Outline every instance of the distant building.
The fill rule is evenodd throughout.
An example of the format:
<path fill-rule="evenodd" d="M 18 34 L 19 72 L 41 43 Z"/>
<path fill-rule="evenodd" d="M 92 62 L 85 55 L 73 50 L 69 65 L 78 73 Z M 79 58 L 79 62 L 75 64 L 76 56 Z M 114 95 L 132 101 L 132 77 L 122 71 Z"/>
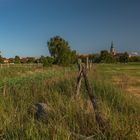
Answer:
<path fill-rule="evenodd" d="M 3 58 L 3 62 L 5 63 L 9 63 L 9 59 L 5 58 Z"/>
<path fill-rule="evenodd" d="M 113 41 L 111 43 L 110 52 L 113 56 L 114 55 L 116 54 L 114 46 Z"/>

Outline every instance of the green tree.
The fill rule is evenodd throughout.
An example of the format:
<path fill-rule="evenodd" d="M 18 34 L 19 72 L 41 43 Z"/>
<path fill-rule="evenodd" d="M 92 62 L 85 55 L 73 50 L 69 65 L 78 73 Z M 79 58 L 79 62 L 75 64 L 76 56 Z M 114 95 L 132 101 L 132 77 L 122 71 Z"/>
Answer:
<path fill-rule="evenodd" d="M 129 58 L 129 61 L 132 62 L 140 62 L 140 56 L 133 56 Z"/>
<path fill-rule="evenodd" d="M 54 58 L 48 56 L 44 58 L 46 59 L 43 60 L 43 66 L 47 67 L 48 66 L 52 66 L 52 65 L 54 62 Z"/>
<path fill-rule="evenodd" d="M 20 62 L 20 57 L 19 56 L 15 56 L 15 58 L 14 62 L 17 64 L 21 63 Z"/>
<path fill-rule="evenodd" d="M 120 55 L 119 61 L 122 63 L 127 63 L 129 60 L 129 56 L 127 52 L 125 52 L 121 57 Z"/>
<path fill-rule="evenodd" d="M 100 57 L 101 61 L 105 61 L 109 54 L 107 50 L 102 50 L 100 53 Z"/>
<path fill-rule="evenodd" d="M 27 63 L 35 63 L 35 58 L 33 57 L 27 57 Z"/>
<path fill-rule="evenodd" d="M 58 36 L 55 36 L 52 38 L 47 42 L 49 51 L 51 56 L 54 58 L 56 64 L 64 65 L 68 65 L 72 63 L 74 63 L 74 62 L 76 58 L 76 51 L 73 51 L 71 50 L 69 45 L 67 41 L 66 41 L 62 38 Z"/>
<path fill-rule="evenodd" d="M 0 63 L 4 63 L 4 60 L 2 56 L 0 54 Z"/>
<path fill-rule="evenodd" d="M 71 58 L 70 62 L 73 64 L 77 62 L 78 58 L 76 54 L 76 51 L 74 50 L 72 50 L 70 54 L 70 60 Z"/>
<path fill-rule="evenodd" d="M 42 65 L 46 67 L 48 66 L 52 66 L 52 65 L 54 62 L 54 58 L 52 57 L 46 56 L 48 57 L 42 56 L 39 58 L 39 63 L 40 63 L 44 64 Z"/>
<path fill-rule="evenodd" d="M 102 50 L 100 54 L 100 62 L 105 63 L 114 63 L 115 62 L 115 58 L 106 50 Z"/>
<path fill-rule="evenodd" d="M 42 55 L 39 59 L 39 63 L 43 63 L 43 61 L 45 58 L 46 57 Z"/>

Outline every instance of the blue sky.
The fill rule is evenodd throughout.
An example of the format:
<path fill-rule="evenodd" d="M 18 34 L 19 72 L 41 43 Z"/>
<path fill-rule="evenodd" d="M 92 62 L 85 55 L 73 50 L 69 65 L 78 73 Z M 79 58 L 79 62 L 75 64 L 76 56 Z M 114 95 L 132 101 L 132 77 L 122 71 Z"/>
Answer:
<path fill-rule="evenodd" d="M 2 56 L 7 57 L 14 57 L 15 55 L 24 56 L 34 56 L 49 55 L 46 43 L 50 38 L 56 35 L 59 35 L 69 42 L 71 48 L 76 50 L 80 53 L 93 53 L 98 52 L 103 49 L 109 49 L 112 39 L 114 42 L 114 44 L 117 51 L 136 51 L 140 52 L 140 0 L 0 0 L 0 49 L 2 52 Z"/>

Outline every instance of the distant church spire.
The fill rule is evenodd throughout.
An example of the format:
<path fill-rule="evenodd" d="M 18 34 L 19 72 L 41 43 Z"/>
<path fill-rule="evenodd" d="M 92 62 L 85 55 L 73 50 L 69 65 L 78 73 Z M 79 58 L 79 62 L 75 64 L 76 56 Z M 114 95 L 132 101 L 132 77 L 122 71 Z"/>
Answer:
<path fill-rule="evenodd" d="M 114 44 L 112 40 L 111 43 L 110 53 L 113 55 L 117 54 L 116 53 L 114 48 Z"/>

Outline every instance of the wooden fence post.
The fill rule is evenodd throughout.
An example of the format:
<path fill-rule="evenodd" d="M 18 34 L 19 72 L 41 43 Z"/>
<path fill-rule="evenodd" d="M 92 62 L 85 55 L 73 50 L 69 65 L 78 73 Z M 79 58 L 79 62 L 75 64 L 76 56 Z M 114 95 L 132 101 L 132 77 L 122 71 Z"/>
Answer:
<path fill-rule="evenodd" d="M 96 100 L 95 96 L 94 96 L 92 88 L 90 86 L 87 76 L 87 67 L 83 65 L 82 64 L 81 69 L 78 76 L 77 80 L 77 84 L 76 95 L 77 96 L 80 94 L 80 90 L 82 78 L 83 77 L 85 85 L 85 87 L 87 91 L 88 97 L 89 95 L 90 100 L 92 103 L 93 108 L 95 113 L 95 118 L 98 124 L 100 129 L 101 129 L 102 132 L 104 132 L 106 125 L 100 114 L 98 106 Z"/>
<path fill-rule="evenodd" d="M 101 115 L 100 117 L 100 114 L 99 109 L 97 104 L 95 96 L 94 96 L 92 88 L 90 86 L 87 76 L 87 70 L 83 65 L 82 70 L 83 76 L 85 84 L 86 89 L 89 97 L 92 103 L 93 108 L 95 113 L 95 117 L 97 122 L 99 125 L 99 127 L 104 128 L 105 126 L 104 120 L 103 122 Z"/>
<path fill-rule="evenodd" d="M 77 79 L 76 92 L 76 93 L 77 98 L 80 93 L 80 89 L 82 80 L 82 66 L 81 59 L 78 59 L 78 65 L 79 73 Z"/>
<path fill-rule="evenodd" d="M 89 69 L 89 57 L 87 55 L 86 60 L 86 68 Z"/>

